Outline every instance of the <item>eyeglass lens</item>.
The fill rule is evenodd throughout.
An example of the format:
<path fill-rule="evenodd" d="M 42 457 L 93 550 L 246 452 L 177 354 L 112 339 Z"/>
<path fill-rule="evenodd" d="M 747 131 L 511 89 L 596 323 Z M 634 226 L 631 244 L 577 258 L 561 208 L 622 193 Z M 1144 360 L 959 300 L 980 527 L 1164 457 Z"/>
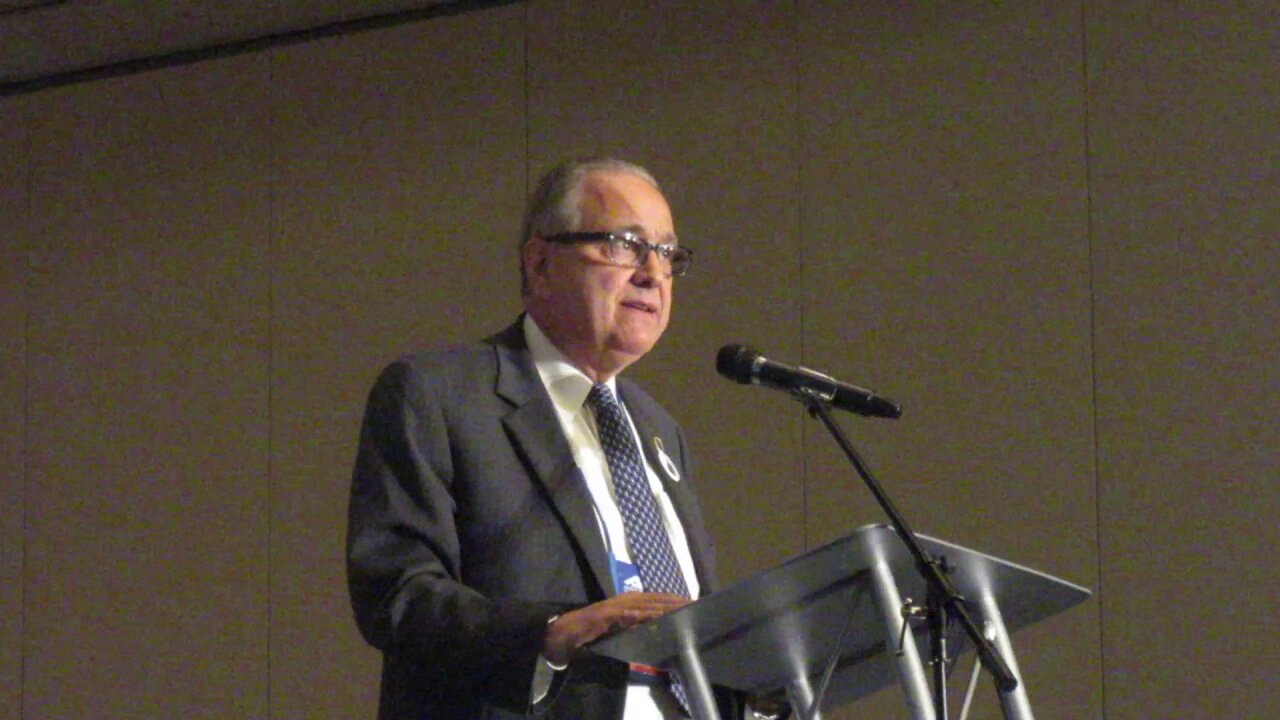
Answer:
<path fill-rule="evenodd" d="M 691 253 L 685 248 L 667 245 L 652 245 L 637 236 L 628 233 L 611 236 L 608 246 L 611 260 L 621 265 L 637 267 L 643 264 L 650 250 L 658 253 L 660 264 L 670 269 L 672 275 L 679 276 L 686 272 L 690 263 Z"/>

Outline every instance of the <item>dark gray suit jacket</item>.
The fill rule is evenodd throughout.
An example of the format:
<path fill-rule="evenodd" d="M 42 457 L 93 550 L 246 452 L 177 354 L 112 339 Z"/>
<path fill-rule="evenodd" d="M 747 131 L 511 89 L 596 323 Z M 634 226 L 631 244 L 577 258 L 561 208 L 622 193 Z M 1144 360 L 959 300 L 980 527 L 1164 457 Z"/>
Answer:
<path fill-rule="evenodd" d="M 383 720 L 462 720 L 537 715 L 576 720 L 611 720 L 620 716 L 628 669 L 624 664 L 597 657 L 574 663 L 558 677 L 550 700 L 529 708 L 532 677 L 549 616 L 614 594 L 608 558 L 585 482 L 561 430 L 551 399 L 541 383 L 518 322 L 485 342 L 402 358 L 384 370 L 369 396 L 352 484 L 347 544 L 348 577 L 354 612 L 364 638 L 384 653 L 379 717 Z M 659 438 L 680 469 L 681 482 L 662 479 L 683 524 L 703 592 L 714 589 L 713 553 L 691 485 L 686 443 L 676 422 L 640 388 L 620 378 L 617 385 L 653 466 L 661 469 L 652 438 Z"/>

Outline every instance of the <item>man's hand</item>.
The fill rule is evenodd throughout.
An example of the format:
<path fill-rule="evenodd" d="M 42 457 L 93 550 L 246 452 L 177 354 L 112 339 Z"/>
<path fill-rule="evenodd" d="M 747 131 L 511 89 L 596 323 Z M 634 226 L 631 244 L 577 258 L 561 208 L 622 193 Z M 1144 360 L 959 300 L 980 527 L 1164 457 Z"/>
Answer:
<path fill-rule="evenodd" d="M 661 616 L 690 602 L 688 598 L 669 593 L 627 592 L 563 614 L 547 627 L 542 656 L 554 665 L 564 665 L 581 653 L 581 648 L 605 635 L 625 629 L 639 623 Z"/>

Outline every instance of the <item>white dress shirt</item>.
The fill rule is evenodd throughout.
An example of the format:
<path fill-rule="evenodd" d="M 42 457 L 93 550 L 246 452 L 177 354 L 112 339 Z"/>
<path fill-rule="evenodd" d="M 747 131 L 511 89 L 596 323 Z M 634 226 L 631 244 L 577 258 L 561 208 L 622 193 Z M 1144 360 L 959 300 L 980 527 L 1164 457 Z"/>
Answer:
<path fill-rule="evenodd" d="M 630 563 L 623 522 L 604 452 L 599 441 L 594 414 L 583 405 L 594 383 L 557 349 L 527 314 L 522 325 L 526 340 L 539 375 L 553 402 L 560 425 L 584 478 L 593 501 L 596 517 L 606 546 L 616 559 Z M 692 599 L 699 597 L 700 589 L 684 530 L 673 505 L 657 474 L 645 455 L 641 453 L 650 487 L 653 492 Z M 681 711 L 666 687 L 631 683 L 628 688 L 623 720 L 664 720 L 683 717 Z M 540 667 L 533 687 L 535 700 L 546 694 L 551 676 Z M 634 424 L 626 413 L 637 448 L 643 447 Z M 616 381 L 612 378 L 605 383 L 616 393 Z"/>

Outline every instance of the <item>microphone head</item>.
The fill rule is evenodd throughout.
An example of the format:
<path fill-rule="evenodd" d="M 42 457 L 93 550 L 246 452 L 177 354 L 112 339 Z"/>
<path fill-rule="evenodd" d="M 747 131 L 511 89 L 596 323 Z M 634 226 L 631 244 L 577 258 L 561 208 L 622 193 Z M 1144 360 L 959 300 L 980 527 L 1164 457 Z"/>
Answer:
<path fill-rule="evenodd" d="M 716 363 L 717 372 L 723 376 L 742 384 L 751 384 L 752 367 L 760 354 L 749 346 L 741 344 L 730 344 L 722 347 L 718 353 Z"/>

